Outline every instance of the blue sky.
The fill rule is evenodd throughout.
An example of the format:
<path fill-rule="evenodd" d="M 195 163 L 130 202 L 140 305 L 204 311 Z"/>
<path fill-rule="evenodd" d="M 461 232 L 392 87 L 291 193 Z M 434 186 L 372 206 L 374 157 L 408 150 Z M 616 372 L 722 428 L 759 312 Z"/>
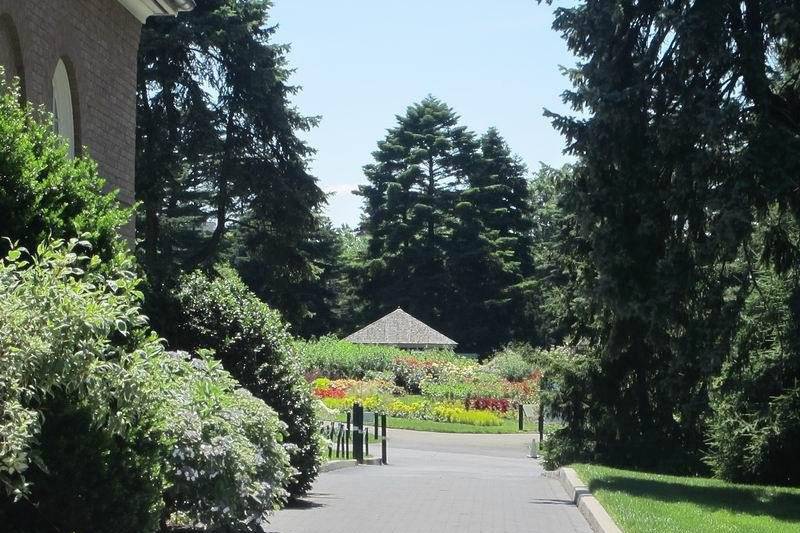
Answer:
<path fill-rule="evenodd" d="M 568 161 L 563 153 L 564 141 L 542 114 L 543 109 L 565 111 L 559 95 L 568 85 L 558 67 L 575 63 L 560 36 L 551 29 L 553 7 L 526 0 L 274 0 L 271 22 L 280 24 L 275 42 L 291 43 L 290 65 L 297 70 L 290 82 L 304 88 L 292 101 L 305 115 L 322 115 L 322 124 L 305 137 L 318 152 L 311 168 L 325 191 L 336 193 L 329 201 L 328 212 L 334 223 L 355 225 L 359 219 L 361 201 L 348 192 L 364 181 L 362 166 L 370 162 L 375 146 L 407 106 L 431 94 L 447 102 L 461 117 L 463 124 L 480 133 L 495 125 L 513 149 L 533 170 L 542 162 L 556 166 Z"/>

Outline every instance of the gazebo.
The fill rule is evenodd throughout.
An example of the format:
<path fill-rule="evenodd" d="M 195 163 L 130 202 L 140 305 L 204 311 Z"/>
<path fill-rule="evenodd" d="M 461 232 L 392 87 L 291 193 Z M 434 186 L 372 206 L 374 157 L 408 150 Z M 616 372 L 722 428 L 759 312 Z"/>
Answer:
<path fill-rule="evenodd" d="M 457 346 L 456 342 L 399 308 L 394 311 L 345 338 L 345 340 L 358 344 L 387 345 L 405 349 L 419 350 L 440 348 L 447 349 L 453 349 Z"/>

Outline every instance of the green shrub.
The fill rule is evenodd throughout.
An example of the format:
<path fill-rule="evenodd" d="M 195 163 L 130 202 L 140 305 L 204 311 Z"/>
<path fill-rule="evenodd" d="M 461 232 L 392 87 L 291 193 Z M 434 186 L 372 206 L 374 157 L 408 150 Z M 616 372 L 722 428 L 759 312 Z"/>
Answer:
<path fill-rule="evenodd" d="M 795 485 L 800 483 L 800 463 L 796 460 L 800 438 L 800 329 L 800 288 L 794 274 L 779 274 L 771 270 L 762 270 L 756 276 L 757 289 L 752 290 L 746 301 L 731 353 L 715 383 L 711 398 L 712 413 L 708 421 L 708 454 L 706 460 L 716 476 L 730 481 L 770 483 Z"/>
<path fill-rule="evenodd" d="M 523 345 L 509 345 L 499 352 L 495 354 L 489 362 L 485 366 L 487 370 L 495 373 L 501 377 L 510 381 L 522 381 L 530 377 L 533 373 L 535 369 L 528 359 L 531 348 Z"/>
<path fill-rule="evenodd" d="M 438 381 L 431 379 L 423 379 L 420 384 L 420 391 L 424 396 L 438 400 L 464 400 L 469 397 L 478 397 L 502 399 L 507 397 L 507 391 L 501 378 L 493 373 L 478 372 L 473 379 L 468 380 L 460 379 L 449 379 L 445 381 Z"/>
<path fill-rule="evenodd" d="M 107 261 L 126 246 L 124 242 L 117 238 L 119 228 L 131 219 L 131 210 L 122 208 L 113 194 L 103 194 L 104 181 L 98 176 L 96 164 L 88 157 L 68 158 L 66 142 L 53 132 L 50 122 L 52 118 L 41 110 L 20 106 L 18 88 L 8 84 L 0 70 L 0 173 L 0 236 L 7 237 L 32 251 L 41 242 L 51 237 L 66 239 L 80 237 L 93 243 L 92 250 Z M 0 242 L 0 255 L 4 255 L 8 248 L 8 242 Z"/>
<path fill-rule="evenodd" d="M 332 337 L 323 337 L 315 341 L 296 341 L 295 346 L 301 355 L 304 370 L 309 373 L 314 373 L 336 379 L 364 379 L 368 373 L 383 372 L 392 372 L 393 360 L 399 355 L 403 355 L 403 351 L 392 347 L 374 346 L 355 344 Z"/>
<path fill-rule="evenodd" d="M 280 419 L 287 425 L 286 442 L 292 465 L 299 472 L 288 488 L 292 496 L 304 494 L 309 489 L 319 470 L 322 445 L 314 410 L 315 401 L 302 375 L 298 356 L 291 346 L 291 338 L 279 315 L 256 297 L 244 284 L 232 269 L 223 268 L 212 278 L 198 272 L 183 277 L 175 294 L 179 309 L 175 332 L 169 340 L 174 347 L 190 351 L 205 348 L 211 349 L 226 369 L 257 397 L 263 400 L 278 412 Z"/>
<path fill-rule="evenodd" d="M 285 426 L 271 408 L 244 389 L 224 370 L 219 362 L 209 356 L 194 358 L 185 353 L 171 353 L 144 362 L 152 404 L 156 408 L 166 455 L 168 487 L 165 499 L 169 504 L 168 515 L 182 517 L 190 523 L 201 523 L 210 531 L 263 531 L 260 527 L 272 512 L 284 503 L 288 494 L 286 488 L 292 481 L 292 472 L 288 455 L 281 442 Z"/>
<path fill-rule="evenodd" d="M 87 245 L 73 240 L 66 247 L 57 241 L 52 248 L 40 246 L 36 258 L 26 259 L 20 249 L 12 249 L 0 265 L 0 454 L 0 483 L 7 496 L 0 501 L 0 514 L 10 525 L 14 519 L 24 520 L 17 525 L 21 531 L 41 531 L 41 517 L 59 531 L 144 532 L 156 530 L 163 505 L 161 497 L 164 484 L 161 463 L 152 448 L 154 426 L 146 415 L 148 403 L 138 391 L 140 383 L 132 369 L 138 357 L 152 357 L 162 348 L 153 338 L 133 340 L 129 333 L 146 323 L 136 307 L 136 281 L 132 274 L 118 271 L 112 279 L 99 274 L 101 263 L 96 255 L 90 260 L 78 257 L 76 250 Z M 87 503 L 97 508 L 95 513 L 85 513 Z M 35 505 L 36 513 L 23 510 Z"/>
<path fill-rule="evenodd" d="M 214 362 L 164 354 L 162 343 L 149 331 L 138 306 L 137 280 L 131 273 L 103 266 L 98 257 L 84 258 L 75 251 L 88 245 L 74 241 L 39 247 L 36 258 L 26 259 L 22 251 L 14 248 L 0 264 L 0 412 L 0 485 L 5 493 L 0 499 L 0 521 L 5 532 L 52 533 L 59 531 L 145 533 L 157 531 L 161 522 L 171 515 L 216 531 L 252 532 L 283 499 L 292 472 L 281 440 L 283 427 L 273 410 L 244 390 Z"/>
<path fill-rule="evenodd" d="M 90 531 L 96 533 L 139 533 L 156 531 L 163 507 L 162 493 L 165 485 L 162 447 L 155 436 L 140 425 L 130 429 L 124 439 L 97 425 L 94 413 L 75 399 L 58 392 L 55 397 L 47 399 L 39 408 L 46 416 L 36 448 L 38 459 L 47 467 L 47 471 L 34 467 L 26 470 L 26 479 L 31 488 L 30 498 L 23 498 L 17 503 L 0 504 L 0 521 L 10 532 L 51 533 L 58 531 Z"/>
<path fill-rule="evenodd" d="M 356 344 L 333 337 L 324 337 L 315 341 L 295 341 L 295 347 L 301 355 L 303 368 L 309 376 L 323 376 L 336 379 L 392 379 L 399 385 L 414 393 L 419 392 L 419 385 L 422 378 L 442 375 L 446 370 L 445 365 L 455 368 L 478 366 L 474 361 L 446 350 L 409 351 L 390 346 Z"/>

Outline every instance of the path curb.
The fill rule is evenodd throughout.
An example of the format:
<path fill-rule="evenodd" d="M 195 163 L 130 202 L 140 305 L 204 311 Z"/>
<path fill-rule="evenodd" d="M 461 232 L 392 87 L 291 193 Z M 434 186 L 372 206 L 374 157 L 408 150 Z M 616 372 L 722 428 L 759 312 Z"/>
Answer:
<path fill-rule="evenodd" d="M 584 516 L 594 532 L 599 533 L 622 533 L 622 531 L 599 502 L 591 493 L 588 488 L 580 479 L 573 468 L 563 467 L 554 472 L 548 472 L 547 476 L 553 478 L 558 479 L 569 497 L 577 506 L 582 515 Z"/>
<path fill-rule="evenodd" d="M 329 472 L 346 468 L 359 466 L 356 460 L 352 459 L 353 460 L 337 460 L 329 461 L 321 465 L 320 472 Z M 369 458 L 364 460 L 361 466 L 365 465 L 369 466 L 382 464 L 380 458 Z"/>
<path fill-rule="evenodd" d="M 329 461 L 321 465 L 320 472 L 329 472 L 346 468 L 353 467 L 357 466 L 357 460 L 332 460 L 334 461 Z"/>

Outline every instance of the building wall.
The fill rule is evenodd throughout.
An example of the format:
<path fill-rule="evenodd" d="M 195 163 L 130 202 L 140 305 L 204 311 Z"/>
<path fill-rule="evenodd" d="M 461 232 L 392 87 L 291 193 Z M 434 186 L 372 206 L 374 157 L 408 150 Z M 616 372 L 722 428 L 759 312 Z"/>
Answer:
<path fill-rule="evenodd" d="M 73 107 L 76 126 L 76 144 L 86 147 L 77 153 L 88 154 L 98 162 L 100 173 L 106 180 L 109 189 L 119 189 L 122 204 L 131 205 L 134 199 L 136 95 L 136 61 L 141 28 L 140 22 L 116 0 L 0 0 L 0 63 L 9 71 L 23 79 L 23 96 L 31 102 L 51 108 L 53 95 L 52 78 L 59 59 L 63 60 L 67 68 L 73 93 Z M 133 232 L 131 225 L 125 233 Z"/>

